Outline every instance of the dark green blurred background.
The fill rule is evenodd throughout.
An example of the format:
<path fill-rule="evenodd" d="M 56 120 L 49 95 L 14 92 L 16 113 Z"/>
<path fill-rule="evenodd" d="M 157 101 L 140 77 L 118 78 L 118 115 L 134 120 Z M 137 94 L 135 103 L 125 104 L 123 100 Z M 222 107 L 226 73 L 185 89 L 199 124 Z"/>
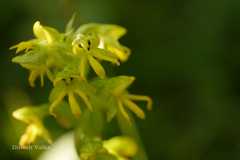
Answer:
<path fill-rule="evenodd" d="M 42 89 L 38 87 L 34 89 L 30 88 L 27 81 L 27 71 L 10 62 L 13 52 L 8 50 L 10 46 L 22 40 L 26 40 L 32 37 L 32 25 L 36 20 L 40 20 L 42 24 L 56 27 L 63 31 L 64 27 L 72 13 L 78 12 L 81 23 L 95 22 L 112 23 L 122 25 L 128 29 L 127 35 L 120 41 L 132 49 L 132 54 L 129 60 L 114 71 L 114 74 L 134 75 L 138 78 L 130 91 L 145 94 L 152 96 L 154 100 L 154 110 L 148 113 L 145 121 L 137 120 L 141 136 L 150 160 L 223 160 L 227 159 L 240 160 L 240 38 L 240 0 L 148 0 L 144 1 L 138 0 L 41 0 L 0 0 L 0 69 L 1 73 L 0 82 L 0 159 L 27 159 L 26 155 L 13 152 L 10 147 L 11 143 L 16 143 L 15 140 L 7 140 L 8 135 L 14 139 L 19 139 L 11 129 L 12 123 L 10 104 L 17 103 L 21 97 L 18 92 L 24 92 L 25 97 L 30 96 L 34 103 L 44 102 L 48 95 L 45 91 L 50 89 L 48 84 Z"/>

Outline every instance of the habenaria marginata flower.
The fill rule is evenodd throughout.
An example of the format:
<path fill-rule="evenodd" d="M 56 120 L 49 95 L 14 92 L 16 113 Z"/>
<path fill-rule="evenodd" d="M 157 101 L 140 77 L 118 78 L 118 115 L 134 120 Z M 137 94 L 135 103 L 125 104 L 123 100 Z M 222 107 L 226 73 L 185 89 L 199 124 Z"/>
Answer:
<path fill-rule="evenodd" d="M 138 150 L 138 147 L 136 143 L 131 137 L 123 136 L 117 136 L 110 139 L 103 141 L 103 145 L 105 149 L 106 148 L 108 152 L 117 157 L 118 160 L 129 160 L 129 158 L 131 158 L 135 156 Z"/>
<path fill-rule="evenodd" d="M 29 80 L 30 86 L 34 87 L 35 86 L 34 82 L 39 76 L 41 81 L 41 86 L 45 85 L 44 84 L 44 75 L 46 74 L 51 81 L 53 77 L 51 73 L 50 68 L 54 66 L 58 66 L 62 64 L 63 60 L 61 60 L 57 54 L 61 55 L 61 51 L 60 53 L 59 50 L 63 50 L 64 51 L 68 49 L 63 49 L 63 43 L 62 38 L 63 40 L 63 35 L 59 33 L 56 29 L 50 27 L 44 26 L 41 25 L 39 21 L 37 21 L 33 26 L 33 32 L 36 38 L 28 41 L 20 42 L 20 43 L 16 45 L 11 47 L 10 49 L 16 49 L 16 53 L 23 52 L 25 53 L 17 56 L 12 59 L 12 62 L 20 64 L 23 67 L 29 70 L 30 70 Z M 57 61 L 58 62 L 53 62 L 53 61 Z"/>
<path fill-rule="evenodd" d="M 48 131 L 44 126 L 42 121 L 44 117 L 48 115 L 48 106 L 46 105 L 43 105 L 39 106 L 26 106 L 16 110 L 12 113 L 13 117 L 27 124 L 28 125 L 26 129 L 24 134 L 21 137 L 19 143 L 20 146 L 24 148 L 33 143 L 37 140 L 38 137 L 40 137 L 44 139 L 47 142 L 51 144 L 52 142 L 51 136 L 50 135 Z"/>
<path fill-rule="evenodd" d="M 79 65 L 80 71 L 80 75 L 82 79 L 86 79 L 85 74 L 86 76 L 86 70 L 88 67 L 89 64 L 91 67 L 100 78 L 105 78 L 106 76 L 105 70 L 99 61 L 100 60 L 111 62 L 111 63 L 119 65 L 118 59 L 113 56 L 110 55 L 107 50 L 99 48 L 99 44 L 100 42 L 99 38 L 96 34 L 92 33 L 88 33 L 87 35 L 79 34 L 78 33 L 72 43 L 73 47 L 73 49 L 72 49 L 74 54 L 79 56 L 79 60 L 80 66 Z"/>
<path fill-rule="evenodd" d="M 120 26 L 111 24 L 89 23 L 91 24 L 86 24 L 81 26 L 77 29 L 76 33 L 83 33 L 81 34 L 93 33 L 97 34 L 100 38 L 100 47 L 105 49 L 107 50 L 113 55 L 121 61 L 123 62 L 127 60 L 130 54 L 130 49 L 123 45 L 119 43 L 119 39 L 125 34 L 126 34 L 126 29 Z"/>
<path fill-rule="evenodd" d="M 80 80 L 72 78 L 68 79 L 64 79 L 60 81 L 56 82 L 55 86 L 53 88 L 49 97 L 50 105 L 49 109 L 50 113 L 56 117 L 56 115 L 54 112 L 55 108 L 58 107 L 63 101 L 65 96 L 66 97 L 68 98 L 69 105 L 74 116 L 79 117 L 81 113 L 81 109 L 77 97 L 80 97 L 81 99 L 90 111 L 94 110 L 93 109 L 93 108 L 90 101 L 89 100 L 89 95 L 93 89 L 89 84 L 85 82 L 81 82 Z"/>
<path fill-rule="evenodd" d="M 105 95 L 101 98 L 107 97 L 106 101 L 102 99 L 103 102 L 107 105 L 107 102 L 112 100 L 112 104 L 111 102 L 107 110 L 111 110 L 109 111 L 114 115 L 110 115 L 109 120 L 113 117 L 116 112 L 111 111 L 117 105 L 117 109 L 120 114 L 130 122 L 131 121 L 129 116 L 128 113 L 127 109 L 131 111 L 138 117 L 142 119 L 146 118 L 145 117 L 145 115 L 144 111 L 133 101 L 143 101 L 147 102 L 147 109 L 150 110 L 152 109 L 152 101 L 150 97 L 144 95 L 132 94 L 127 91 L 127 88 L 132 84 L 135 79 L 134 77 L 130 76 L 119 76 L 111 78 L 102 80 L 99 79 L 92 82 L 93 86 L 95 86 L 98 90 L 97 94 L 100 95 Z"/>

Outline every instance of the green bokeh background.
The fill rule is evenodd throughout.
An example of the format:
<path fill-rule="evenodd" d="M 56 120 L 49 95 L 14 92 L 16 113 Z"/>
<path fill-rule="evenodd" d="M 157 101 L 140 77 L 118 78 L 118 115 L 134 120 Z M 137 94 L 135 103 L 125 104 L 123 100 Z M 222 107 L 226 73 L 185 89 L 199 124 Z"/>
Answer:
<path fill-rule="evenodd" d="M 11 108 L 9 105 L 18 102 L 21 96 L 17 92 L 24 92 L 25 96 L 29 96 L 34 103 L 40 103 L 45 101 L 48 95 L 49 86 L 48 84 L 43 88 L 38 87 L 34 89 L 30 88 L 27 81 L 27 71 L 16 65 L 11 63 L 14 52 L 7 49 L 12 45 L 22 40 L 26 40 L 32 37 L 32 24 L 39 19 L 43 24 L 53 26 L 63 31 L 64 27 L 72 13 L 79 12 L 80 23 L 98 22 L 119 24 L 129 29 L 127 34 L 120 41 L 132 49 L 132 54 L 129 60 L 114 71 L 113 74 L 133 75 L 137 77 L 135 84 L 130 88 L 132 92 L 150 95 L 154 101 L 153 111 L 147 113 L 146 121 L 137 120 L 140 133 L 150 160 L 240 160 L 240 154 L 240 52 L 240 1 L 233 0 L 150 0 L 52 0 L 0 0 L 0 74 L 0 155 L 0 159 L 22 160 L 29 159 L 26 155 L 11 150 L 11 145 L 18 138 L 12 128 Z M 8 140 L 9 135 L 14 140 Z"/>

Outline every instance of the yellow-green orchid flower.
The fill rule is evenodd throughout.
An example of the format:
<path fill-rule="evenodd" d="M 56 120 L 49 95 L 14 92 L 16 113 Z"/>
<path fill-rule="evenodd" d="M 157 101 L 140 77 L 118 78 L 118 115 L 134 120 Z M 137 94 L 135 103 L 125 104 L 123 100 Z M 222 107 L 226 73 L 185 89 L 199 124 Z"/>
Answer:
<path fill-rule="evenodd" d="M 72 43 L 73 47 L 73 52 L 74 54 L 79 56 L 80 60 L 80 67 L 79 65 L 80 71 L 80 75 L 82 79 L 86 79 L 86 67 L 87 69 L 89 64 L 90 65 L 97 75 L 101 78 L 105 78 L 106 74 L 104 69 L 99 60 L 102 60 L 114 63 L 115 64 L 119 65 L 119 64 L 118 60 L 109 54 L 107 54 L 107 51 L 103 49 L 99 48 L 98 49 L 99 43 L 99 38 L 94 34 L 89 34 L 85 35 L 81 34 L 78 34 Z"/>
<path fill-rule="evenodd" d="M 49 110 L 51 115 L 56 116 L 54 112 L 55 108 L 62 102 L 65 96 L 69 97 L 68 98 L 68 100 L 72 113 L 77 117 L 79 117 L 81 113 L 80 105 L 79 104 L 77 98 L 76 100 L 76 96 L 79 96 L 83 101 L 89 110 L 93 111 L 93 108 L 89 100 L 87 93 L 93 88 L 91 87 L 86 83 L 78 79 L 71 78 L 69 79 L 63 79 L 57 82 L 56 83 L 52 91 L 51 92 L 49 99 L 51 104 L 50 105 Z"/>
<path fill-rule="evenodd" d="M 17 56 L 12 59 L 12 62 L 17 63 L 18 63 L 25 68 L 30 70 L 30 74 L 28 79 L 31 87 L 35 87 L 35 83 L 34 83 L 37 78 L 40 77 L 41 82 L 41 86 L 45 85 L 44 84 L 44 77 L 45 73 L 47 75 L 49 79 L 51 79 L 51 75 L 48 65 L 47 67 L 48 57 L 45 52 L 39 49 L 40 50 L 35 50 L 29 51 L 29 52 L 22 55 Z"/>
<path fill-rule="evenodd" d="M 42 137 L 45 140 L 50 144 L 52 143 L 51 137 L 48 131 L 44 126 L 42 122 L 42 120 L 47 113 L 47 107 L 46 105 L 38 107 L 28 106 L 18 109 L 17 110 L 13 112 L 13 117 L 29 125 L 27 127 L 25 131 L 25 132 L 21 137 L 19 143 L 20 146 L 24 148 L 31 144 L 35 142 L 38 137 Z"/>
<path fill-rule="evenodd" d="M 29 80 L 30 86 L 35 87 L 34 83 L 38 76 L 41 80 L 41 86 L 45 85 L 44 84 L 44 75 L 46 74 L 50 80 L 52 80 L 52 76 L 49 68 L 55 65 L 56 66 L 60 66 L 58 65 L 63 63 L 62 62 L 58 57 L 62 55 L 59 50 L 64 50 L 62 46 L 57 43 L 60 43 L 62 36 L 58 31 L 53 28 L 45 26 L 42 26 L 39 21 L 38 21 L 34 23 L 33 28 L 33 32 L 36 38 L 28 41 L 21 42 L 18 44 L 10 48 L 11 49 L 15 49 L 16 47 L 16 53 L 18 53 L 22 51 L 26 52 L 22 55 L 17 56 L 12 59 L 13 62 L 18 63 L 25 68 L 30 70 Z"/>
<path fill-rule="evenodd" d="M 37 39 L 38 39 L 42 41 L 42 43 L 52 44 L 53 42 L 58 40 L 61 36 L 59 32 L 55 29 L 50 27 L 44 26 L 41 25 L 39 21 L 38 21 L 34 23 L 33 28 L 33 32 Z"/>
<path fill-rule="evenodd" d="M 108 140 L 103 141 L 103 145 L 105 149 L 106 148 L 108 152 L 118 158 L 116 159 L 118 160 L 129 160 L 129 158 L 131 158 L 135 156 L 138 150 L 138 147 L 136 143 L 132 138 L 124 136 L 116 136 L 118 137 L 114 137 Z"/>
<path fill-rule="evenodd" d="M 109 94 L 114 98 L 114 102 L 115 102 L 118 108 L 118 110 L 124 118 L 125 118 L 130 122 L 131 120 L 126 110 L 124 109 L 126 108 L 130 110 L 134 113 L 135 113 L 138 118 L 145 119 L 145 115 L 144 111 L 133 101 L 146 101 L 147 103 L 147 109 L 151 111 L 152 105 L 152 101 L 150 97 L 143 95 L 132 94 L 127 91 L 127 88 L 132 84 L 135 79 L 134 77 L 124 76 L 118 76 L 112 78 L 101 80 L 97 80 L 93 82 L 94 87 L 95 85 L 99 90 L 98 95 L 103 94 L 104 96 L 102 97 L 108 97 L 108 102 L 112 98 L 106 95 Z M 110 107 L 115 107 L 113 106 L 107 106 Z"/>
<path fill-rule="evenodd" d="M 27 50 L 32 49 L 36 46 L 39 45 L 50 45 L 54 43 L 56 41 L 60 39 L 61 39 L 62 35 L 55 29 L 50 27 L 44 26 L 41 25 L 39 21 L 36 21 L 33 26 L 33 32 L 36 38 L 28 41 L 21 42 L 16 45 L 13 46 L 9 49 L 13 49 L 17 48 L 16 53 L 18 53 L 22 51 L 29 51 Z"/>
<path fill-rule="evenodd" d="M 119 43 L 119 39 L 125 34 L 126 34 L 126 29 L 122 27 L 117 25 L 107 24 L 93 23 L 89 23 L 91 24 L 87 24 L 80 26 L 76 33 L 83 33 L 81 34 L 93 33 L 97 34 L 100 38 L 100 47 L 109 51 L 113 55 L 121 61 L 123 62 L 127 60 L 130 54 L 130 49 L 124 46 Z"/>

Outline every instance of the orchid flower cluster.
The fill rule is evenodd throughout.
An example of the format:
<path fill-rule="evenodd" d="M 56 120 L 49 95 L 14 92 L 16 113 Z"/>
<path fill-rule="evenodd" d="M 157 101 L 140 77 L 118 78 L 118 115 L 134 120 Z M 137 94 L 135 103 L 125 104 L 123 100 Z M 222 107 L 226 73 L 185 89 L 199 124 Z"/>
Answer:
<path fill-rule="evenodd" d="M 147 109 L 151 110 L 152 100 L 148 96 L 142 95 L 132 94 L 127 91 L 128 87 L 132 84 L 135 79 L 133 76 L 124 76 L 108 77 L 104 68 L 104 63 L 109 63 L 114 66 L 118 66 L 127 60 L 130 54 L 130 49 L 120 44 L 119 39 L 126 33 L 126 29 L 117 25 L 93 23 L 82 25 L 78 28 L 74 28 L 74 16 L 66 26 L 65 32 L 62 33 L 54 28 L 42 25 L 39 21 L 35 22 L 33 26 L 33 31 L 35 38 L 30 40 L 21 42 L 9 49 L 16 49 L 17 55 L 11 60 L 30 71 L 28 79 L 31 87 L 35 86 L 36 80 L 40 79 L 40 85 L 43 86 L 46 78 L 51 82 L 53 87 L 50 93 L 48 101 L 44 104 L 36 106 L 25 106 L 13 112 L 13 117 L 27 124 L 28 125 L 25 132 L 21 137 L 19 142 L 20 146 L 25 147 L 35 142 L 39 138 L 43 138 L 48 144 L 53 142 L 51 134 L 42 121 L 48 116 L 53 116 L 63 126 L 67 126 L 63 124 L 71 121 L 73 128 L 78 128 L 76 134 L 76 139 L 80 139 L 77 145 L 76 144 L 80 159 L 86 160 L 107 159 L 126 160 L 136 155 L 138 151 L 138 145 L 134 138 L 123 135 L 104 140 L 101 134 L 103 128 L 100 124 L 96 125 L 91 123 L 110 122 L 114 118 L 122 117 L 128 123 L 127 125 L 131 126 L 132 122 L 130 111 L 143 120 L 145 116 L 144 110 L 139 107 L 135 101 L 145 101 L 147 105 Z M 65 115 L 65 111 L 61 110 L 65 107 L 70 111 L 71 115 Z M 94 116 L 97 120 L 93 122 Z"/>

